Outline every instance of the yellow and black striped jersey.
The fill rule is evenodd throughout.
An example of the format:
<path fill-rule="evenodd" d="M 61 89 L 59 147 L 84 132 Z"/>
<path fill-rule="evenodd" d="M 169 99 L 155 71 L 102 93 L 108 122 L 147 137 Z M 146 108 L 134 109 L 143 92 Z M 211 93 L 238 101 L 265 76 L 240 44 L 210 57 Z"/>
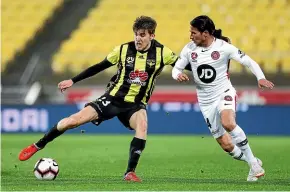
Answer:
<path fill-rule="evenodd" d="M 178 57 L 167 47 L 161 44 L 155 40 L 152 40 L 150 48 L 145 52 L 140 52 L 136 50 L 135 46 L 134 41 L 126 43 L 116 47 L 111 53 L 109 53 L 106 59 L 114 65 L 118 65 L 118 69 L 117 73 L 113 77 L 111 81 L 110 85 L 107 90 L 107 93 L 117 99 L 115 100 L 122 101 L 132 103 L 141 103 L 147 104 L 153 92 L 156 80 L 165 65 L 172 65 L 177 61 Z"/>

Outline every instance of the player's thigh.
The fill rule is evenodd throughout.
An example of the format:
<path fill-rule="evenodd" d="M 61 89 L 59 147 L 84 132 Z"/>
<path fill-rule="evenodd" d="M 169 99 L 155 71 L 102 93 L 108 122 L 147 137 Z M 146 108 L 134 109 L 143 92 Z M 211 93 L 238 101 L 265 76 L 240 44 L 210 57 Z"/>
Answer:
<path fill-rule="evenodd" d="M 99 117 L 92 122 L 96 124 L 96 125 L 100 124 L 102 121 L 110 119 L 116 116 L 121 112 L 119 108 L 112 103 L 112 97 L 106 95 L 102 96 L 94 101 L 92 101 L 86 104 L 86 106 L 91 106 L 95 110 Z"/>
<path fill-rule="evenodd" d="M 139 109 L 139 110 L 133 113 L 129 120 L 129 124 L 131 128 L 135 130 L 139 129 L 141 131 L 147 131 L 147 124 L 148 120 L 147 117 L 147 113 L 145 109 Z"/>
<path fill-rule="evenodd" d="M 126 106 L 123 110 L 118 116 L 118 118 L 123 125 L 128 128 L 132 130 L 136 130 L 138 128 L 142 125 L 146 125 L 146 129 L 147 127 L 147 116 L 146 107 L 145 105 L 141 103 L 142 104 L 137 104 Z M 141 123 L 139 122 L 143 122 L 143 124 Z"/>
<path fill-rule="evenodd" d="M 218 109 L 221 117 L 221 121 L 222 125 L 227 131 L 231 131 L 235 128 L 236 124 L 235 118 L 236 116 L 235 112 L 236 110 L 236 92 L 233 88 L 231 89 L 230 89 L 221 96 L 221 98 Z"/>
<path fill-rule="evenodd" d="M 208 105 L 200 105 L 200 108 L 204 117 L 206 123 L 208 128 L 214 138 L 216 139 L 224 135 L 226 132 L 222 125 L 220 121 L 220 116 L 219 114 L 217 104 L 218 106 L 218 101 Z"/>

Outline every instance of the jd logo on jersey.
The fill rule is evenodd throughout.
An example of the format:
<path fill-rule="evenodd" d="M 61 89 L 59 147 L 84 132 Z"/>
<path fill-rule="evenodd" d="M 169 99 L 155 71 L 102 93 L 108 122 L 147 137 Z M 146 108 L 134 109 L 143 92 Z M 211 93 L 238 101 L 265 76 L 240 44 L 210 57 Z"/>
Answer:
<path fill-rule="evenodd" d="M 198 66 L 197 71 L 198 76 L 200 80 L 204 83 L 210 83 L 214 81 L 216 77 L 216 73 L 215 69 L 212 66 L 205 64 Z"/>
<path fill-rule="evenodd" d="M 130 79 L 127 80 L 128 83 L 133 84 L 137 84 L 143 86 L 147 85 L 146 84 L 146 80 L 148 79 L 148 73 L 145 71 L 139 71 L 138 69 L 134 71 L 132 71 L 130 72 L 129 77 Z"/>

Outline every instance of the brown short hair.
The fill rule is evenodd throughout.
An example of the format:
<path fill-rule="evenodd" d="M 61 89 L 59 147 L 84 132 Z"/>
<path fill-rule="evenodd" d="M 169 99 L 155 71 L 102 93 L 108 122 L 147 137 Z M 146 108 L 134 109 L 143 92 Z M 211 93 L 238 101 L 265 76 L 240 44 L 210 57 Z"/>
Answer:
<path fill-rule="evenodd" d="M 134 22 L 133 27 L 133 31 L 135 32 L 139 30 L 140 29 L 145 29 L 145 30 L 147 29 L 150 34 L 154 34 L 155 32 L 155 30 L 157 26 L 157 22 L 152 18 L 148 16 L 140 16 L 139 18 L 138 16 Z"/>

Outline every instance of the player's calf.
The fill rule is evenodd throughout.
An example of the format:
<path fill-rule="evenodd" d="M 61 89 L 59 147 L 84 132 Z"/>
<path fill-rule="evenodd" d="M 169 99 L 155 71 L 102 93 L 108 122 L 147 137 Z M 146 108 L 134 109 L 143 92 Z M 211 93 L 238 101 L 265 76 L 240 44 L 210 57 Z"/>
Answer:
<path fill-rule="evenodd" d="M 133 114 L 130 119 L 129 121 L 131 128 L 135 130 L 136 131 L 135 136 L 131 142 L 130 144 L 129 159 L 127 169 L 125 175 L 126 175 L 131 172 L 135 172 L 135 170 L 138 164 L 141 154 L 145 148 L 147 135 L 147 115 L 145 110 L 141 109 Z"/>
<path fill-rule="evenodd" d="M 219 144 L 225 152 L 229 152 L 233 151 L 234 147 L 234 146 L 229 135 L 227 133 L 222 136 L 216 139 Z"/>
<path fill-rule="evenodd" d="M 231 137 L 228 133 L 226 133 L 220 137 L 216 139 L 217 141 L 223 149 L 226 152 L 235 159 L 237 160 L 246 161 L 245 155 L 244 154 L 237 146 L 233 144 Z"/>

